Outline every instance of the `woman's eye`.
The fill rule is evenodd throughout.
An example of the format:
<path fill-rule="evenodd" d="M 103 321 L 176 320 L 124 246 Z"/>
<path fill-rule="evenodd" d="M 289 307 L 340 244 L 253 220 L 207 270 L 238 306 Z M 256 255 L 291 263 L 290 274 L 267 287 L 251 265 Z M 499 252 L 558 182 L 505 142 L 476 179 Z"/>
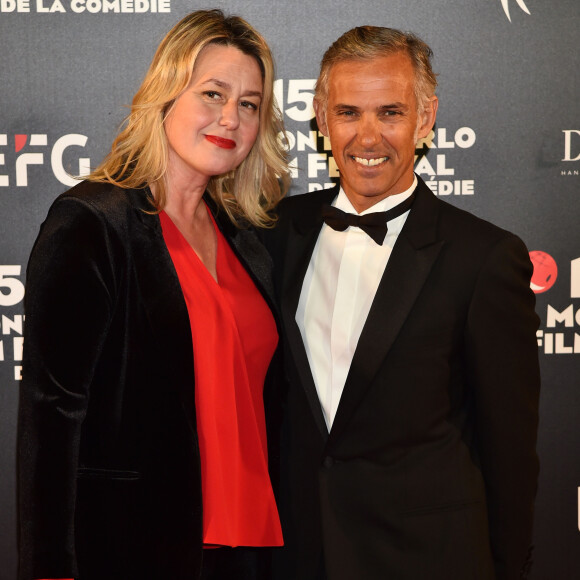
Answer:
<path fill-rule="evenodd" d="M 242 107 L 255 111 L 259 110 L 258 109 L 258 105 L 255 104 L 255 103 L 248 101 L 242 101 L 241 104 Z"/>
<path fill-rule="evenodd" d="M 220 94 L 216 91 L 205 91 L 203 94 L 209 98 L 212 99 L 216 99 L 222 96 Z"/>

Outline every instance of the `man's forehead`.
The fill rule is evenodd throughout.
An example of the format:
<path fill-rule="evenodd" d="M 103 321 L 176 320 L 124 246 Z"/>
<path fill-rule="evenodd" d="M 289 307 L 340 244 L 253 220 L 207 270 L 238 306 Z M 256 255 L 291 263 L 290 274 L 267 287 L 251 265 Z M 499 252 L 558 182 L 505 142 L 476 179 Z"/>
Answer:
<path fill-rule="evenodd" d="M 346 69 L 355 68 L 369 67 L 373 68 L 377 67 L 382 68 L 389 62 L 405 63 L 409 65 L 412 70 L 413 66 L 411 56 L 405 51 L 399 50 L 392 52 L 379 53 L 374 56 L 358 56 L 346 57 L 335 62 L 329 69 L 329 76 Z"/>
<path fill-rule="evenodd" d="M 411 60 L 406 53 L 399 52 L 392 54 L 379 56 L 367 59 L 350 59 L 338 62 L 331 68 L 329 76 L 329 98 L 337 97 L 340 101 L 340 94 L 360 95 L 390 92 L 412 92 L 415 78 Z"/>

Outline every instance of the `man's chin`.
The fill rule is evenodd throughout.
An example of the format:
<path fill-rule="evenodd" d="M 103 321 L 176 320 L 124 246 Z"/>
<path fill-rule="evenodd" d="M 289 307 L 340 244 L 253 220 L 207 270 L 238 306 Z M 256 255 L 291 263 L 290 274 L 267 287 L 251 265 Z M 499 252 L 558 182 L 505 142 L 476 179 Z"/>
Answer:
<path fill-rule="evenodd" d="M 359 212 L 366 210 L 389 196 L 389 193 L 381 190 L 370 190 L 356 191 L 352 189 L 348 190 L 344 187 L 345 194 L 355 209 Z"/>

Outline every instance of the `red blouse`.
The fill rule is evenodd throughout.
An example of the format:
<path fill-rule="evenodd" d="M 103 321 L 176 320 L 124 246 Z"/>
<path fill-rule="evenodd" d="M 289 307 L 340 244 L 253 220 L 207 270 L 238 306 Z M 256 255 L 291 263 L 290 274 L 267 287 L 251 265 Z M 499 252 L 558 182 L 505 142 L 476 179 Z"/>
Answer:
<path fill-rule="evenodd" d="M 203 516 L 203 540 L 205 545 L 246 546 L 279 546 L 283 544 L 280 523 L 268 471 L 267 448 L 263 398 L 263 389 L 266 373 L 278 341 L 275 321 L 265 301 L 214 222 L 217 239 L 217 282 L 165 212 L 161 212 L 160 217 L 164 238 L 176 270 L 188 309 L 191 327 L 194 354 L 196 415 L 201 461 Z"/>

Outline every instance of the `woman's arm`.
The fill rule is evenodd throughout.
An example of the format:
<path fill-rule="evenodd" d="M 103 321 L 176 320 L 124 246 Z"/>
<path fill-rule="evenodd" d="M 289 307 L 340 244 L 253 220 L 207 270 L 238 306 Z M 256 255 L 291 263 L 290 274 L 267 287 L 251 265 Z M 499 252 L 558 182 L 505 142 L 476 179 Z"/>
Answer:
<path fill-rule="evenodd" d="M 77 575 L 74 534 L 74 511 L 76 492 L 76 479 L 81 428 L 88 404 L 91 382 L 107 332 L 115 299 L 115 277 L 107 223 L 89 204 L 74 197 L 62 196 L 52 207 L 34 246 L 27 270 L 25 341 L 18 430 L 19 517 L 20 578 L 24 580 L 48 576 L 63 578 Z"/>

